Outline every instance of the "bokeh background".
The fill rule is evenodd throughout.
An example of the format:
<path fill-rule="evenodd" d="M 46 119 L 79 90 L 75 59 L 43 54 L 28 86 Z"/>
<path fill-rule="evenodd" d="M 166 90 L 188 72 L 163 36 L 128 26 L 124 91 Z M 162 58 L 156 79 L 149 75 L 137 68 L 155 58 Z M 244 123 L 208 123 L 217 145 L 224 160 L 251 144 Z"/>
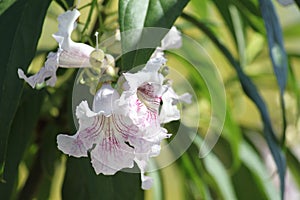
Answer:
<path fill-rule="evenodd" d="M 33 0 L 7 1 L 2 0 L 0 4 L 1 49 L 0 104 L 1 167 L 0 199 L 148 199 L 179 199 L 246 199 L 280 199 L 283 191 L 285 199 L 293 200 L 300 199 L 300 71 L 300 17 L 298 0 L 287 6 L 283 5 L 276 1 L 259 0 L 196 0 L 186 1 L 150 0 L 142 3 L 149 5 L 147 12 L 151 16 L 159 16 L 163 19 L 171 19 L 159 24 L 168 29 L 174 24 L 185 37 L 190 37 L 205 50 L 210 57 L 196 54 L 199 53 L 186 45 L 184 50 L 193 58 L 199 59 L 196 67 L 177 56 L 176 51 L 166 51 L 175 90 L 182 94 L 186 89 L 176 74 L 181 74 L 192 87 L 195 94 L 192 105 L 181 105 L 184 121 L 168 123 L 165 127 L 176 136 L 179 125 L 184 127 L 185 135 L 196 134 L 194 141 L 185 153 L 173 163 L 159 170 L 148 173 L 155 178 L 154 187 L 148 191 L 141 191 L 139 175 L 120 172 L 113 176 L 95 175 L 88 158 L 73 158 L 62 154 L 56 147 L 56 136 L 60 133 L 75 133 L 76 129 L 73 119 L 72 93 L 78 70 L 61 68 L 57 71 L 58 79 L 55 87 L 40 86 L 34 90 L 17 77 L 17 68 L 28 69 L 28 73 L 35 73 L 42 67 L 49 52 L 57 50 L 57 44 L 51 35 L 58 30 L 57 17 L 75 4 L 70 0 L 62 0 L 39 2 Z M 101 41 L 114 36 L 116 29 L 126 30 L 126 19 L 124 27 L 120 27 L 120 5 L 130 2 L 129 10 L 133 18 L 139 17 L 139 6 L 142 1 L 92 0 L 81 0 L 77 6 L 81 13 L 77 27 L 72 36 L 75 41 L 80 41 L 95 47 L 94 31 L 99 31 Z M 210 84 L 221 82 L 225 89 L 225 99 L 226 115 L 221 135 L 210 153 L 203 158 L 199 158 L 199 149 L 211 123 L 213 112 L 224 114 L 213 101 L 205 79 L 211 80 Z M 279 59 L 280 69 L 274 68 L 270 58 L 268 41 L 273 39 L 266 29 L 269 24 L 274 31 L 273 37 L 280 41 L 277 36 L 282 31 L 286 54 L 281 52 L 273 59 Z M 259 108 L 266 107 L 266 114 L 270 119 L 269 123 L 263 122 Z M 166 156 L 172 156 L 172 148 L 168 154 L 150 162 L 153 168 Z M 265 104 L 261 104 L 258 99 L 250 100 L 247 95 L 260 94 Z M 284 191 L 280 186 L 280 177 L 283 173 L 285 182 Z M 200 71 L 208 67 L 207 77 L 201 77 Z M 273 159 L 280 154 L 286 161 L 286 170 L 281 159 Z M 271 125 L 275 138 L 264 127 Z M 114 50 L 112 45 L 109 50 L 119 54 L 118 44 Z M 195 125 L 195 117 L 200 114 L 199 122 Z M 249 79 L 257 87 L 249 87 Z M 287 84 L 278 83 L 277 79 L 283 80 Z M 280 92 L 280 86 L 284 86 L 284 93 Z M 149 20 L 147 25 L 157 25 Z M 150 7 L 151 3 L 162 7 Z M 264 18 L 262 13 L 267 13 L 268 18 Z M 167 9 L 159 15 L 161 8 Z M 281 94 L 285 104 L 283 110 L 282 101 Z M 103 44 L 101 48 L 105 49 L 107 44 Z M 271 154 L 270 147 L 276 152 Z M 220 104 L 224 103 L 224 99 L 220 99 Z M 31 12 L 38 12 L 37 17 Z M 216 69 L 221 78 L 215 74 Z M 283 71 L 287 73 L 286 80 Z M 278 24 L 275 16 L 277 12 Z"/>

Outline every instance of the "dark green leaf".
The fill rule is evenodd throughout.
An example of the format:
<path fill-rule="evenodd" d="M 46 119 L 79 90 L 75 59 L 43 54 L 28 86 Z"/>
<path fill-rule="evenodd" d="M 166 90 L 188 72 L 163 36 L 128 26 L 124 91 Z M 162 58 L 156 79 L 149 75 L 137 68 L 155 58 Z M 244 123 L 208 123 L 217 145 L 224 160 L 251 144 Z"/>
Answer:
<path fill-rule="evenodd" d="M 300 167 L 300 163 L 298 159 L 293 152 L 289 149 L 287 151 L 287 163 L 290 170 L 293 176 L 293 178 L 295 182 L 296 183 L 298 188 L 300 188 L 300 170 L 299 172 Z"/>
<path fill-rule="evenodd" d="M 126 71 L 147 62 L 155 48 L 160 45 L 161 40 L 171 27 L 188 2 L 188 0 L 171 0 L 167 1 L 159 0 L 126 0 L 122 1 L 119 1 L 119 22 L 120 26 L 122 43 L 122 49 L 123 55 L 121 59 L 121 68 Z M 160 27 L 166 29 L 143 29 L 145 27 Z"/>
<path fill-rule="evenodd" d="M 5 13 L 5 10 L 9 8 L 13 3 L 15 3 L 16 0 L 4 0 L 0 1 L 0 17 L 4 11 Z"/>
<path fill-rule="evenodd" d="M 254 178 L 255 184 L 249 184 L 253 185 L 257 185 L 259 190 L 264 194 L 261 196 L 266 196 L 267 198 L 265 199 L 273 199 L 271 200 L 279 199 L 280 194 L 279 193 L 276 189 L 274 185 L 273 180 L 270 176 L 266 168 L 265 164 L 261 159 L 257 153 L 250 145 L 245 142 L 241 143 L 240 157 L 242 161 L 244 166 L 248 168 L 248 169 L 251 173 L 253 178 Z M 257 199 L 247 193 L 249 199 Z M 239 180 L 243 180 L 245 179 L 239 178 Z M 244 188 L 250 188 L 248 187 L 241 187 Z M 240 192 L 240 195 L 242 195 L 242 192 Z M 242 198 L 240 199 L 244 199 L 246 198 Z M 236 181 L 238 181 L 237 178 Z"/>
<path fill-rule="evenodd" d="M 56 0 L 56 1 L 60 6 L 66 10 L 71 8 L 71 6 L 72 8 L 74 4 L 74 0 Z"/>
<path fill-rule="evenodd" d="M 139 199 L 143 199 L 143 193 L 141 189 L 141 184 L 139 174 L 120 172 L 112 176 L 106 176 L 101 174 L 97 176 L 91 165 L 89 158 L 77 158 L 69 157 L 67 163 L 67 168 L 64 182 L 63 186 L 62 197 L 64 199 L 71 199 L 75 200 L 90 199 L 90 200 L 97 199 L 132 200 Z"/>
<path fill-rule="evenodd" d="M 257 2 L 252 0 L 245 0 L 241 1 L 237 0 L 231 0 L 236 6 L 242 10 L 246 10 L 250 12 L 253 15 L 257 16 L 261 16 L 258 6 L 253 2 Z"/>
<path fill-rule="evenodd" d="M 17 112 L 12 125 L 11 132 L 9 136 L 7 154 L 8 159 L 7 160 L 6 165 L 3 176 L 5 183 L 0 183 L 0 194 L 1 198 L 5 199 L 9 199 L 11 198 L 16 185 L 16 181 L 18 177 L 18 167 L 21 160 L 24 154 L 24 152 L 32 136 L 33 130 L 35 126 L 38 119 L 39 113 L 45 94 L 44 92 L 30 89 L 26 89 L 23 93 L 21 101 Z"/>
<path fill-rule="evenodd" d="M 262 16 L 264 20 L 267 33 L 268 42 L 269 48 L 269 52 L 271 59 L 273 67 L 277 80 L 280 90 L 280 98 L 282 114 L 283 124 L 283 136 L 282 143 L 284 143 L 285 139 L 286 122 L 285 109 L 285 104 L 283 96 L 287 81 L 288 60 L 284 46 L 282 32 L 280 25 L 274 6 L 270 0 L 259 0 Z"/>
<path fill-rule="evenodd" d="M 23 81 L 18 78 L 17 74 L 17 70 L 20 66 L 25 72 L 35 54 L 37 43 L 40 36 L 45 15 L 51 0 L 36 1 L 34 0 L 19 0 L 3 13 L 0 18 L 0 26 L 4 28 L 5 26 L 5 31 L 0 31 L 1 45 L 6 48 L 1 48 L 0 53 L 1 57 L 0 62 L 0 138 L 0 175 L 3 173 L 5 162 L 7 142 L 13 119 L 22 93 Z"/>
<path fill-rule="evenodd" d="M 267 196 L 261 191 L 259 185 L 256 185 L 256 181 L 251 172 L 245 165 L 241 165 L 241 166 L 238 171 L 234 174 L 232 178 L 236 191 L 238 191 L 237 194 L 238 199 L 247 200 L 259 199 L 260 200 L 268 200 Z"/>
<path fill-rule="evenodd" d="M 236 196 L 230 177 L 224 165 L 214 153 L 210 152 L 207 156 L 203 158 L 203 162 L 207 171 L 209 173 L 216 183 L 220 192 L 224 199 L 233 199 L 231 200 L 237 199 Z M 203 145 L 203 141 L 201 137 L 197 134 L 193 142 L 199 147 L 197 148 L 201 149 Z"/>
<path fill-rule="evenodd" d="M 258 109 L 260 113 L 264 126 L 264 136 L 267 142 L 277 167 L 280 179 L 281 187 L 281 194 L 283 199 L 284 193 L 284 181 L 286 166 L 286 162 L 285 157 L 282 151 L 280 146 L 277 141 L 275 134 L 273 130 L 270 117 L 268 112 L 267 107 L 264 101 L 260 95 L 256 87 L 251 80 L 243 71 L 239 63 L 235 59 L 230 52 L 219 40 L 209 28 L 204 24 L 192 17 L 186 14 L 181 15 L 189 21 L 195 25 L 207 35 L 211 40 L 219 49 L 227 59 L 235 70 L 239 78 L 242 87 L 246 95 L 251 99 Z"/>
<path fill-rule="evenodd" d="M 236 44 L 237 46 L 237 41 L 236 34 L 235 34 L 233 22 L 230 13 L 229 6 L 231 5 L 231 1 L 229 0 L 225 0 L 221 1 L 217 0 L 213 0 L 213 1 L 225 22 L 228 28 L 231 33 Z"/>
<path fill-rule="evenodd" d="M 232 2 L 237 8 L 239 10 L 242 17 L 242 20 L 246 23 L 255 31 L 260 33 L 264 33 L 264 27 L 263 22 L 261 19 L 261 12 L 260 14 L 259 6 L 254 4 L 251 0 L 244 1 L 236 0 L 232 0 Z"/>

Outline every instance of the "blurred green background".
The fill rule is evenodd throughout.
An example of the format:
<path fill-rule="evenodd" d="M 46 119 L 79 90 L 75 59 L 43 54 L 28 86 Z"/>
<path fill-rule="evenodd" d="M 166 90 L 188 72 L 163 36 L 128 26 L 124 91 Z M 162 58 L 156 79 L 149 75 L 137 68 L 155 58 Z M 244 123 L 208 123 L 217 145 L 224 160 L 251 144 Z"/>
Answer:
<path fill-rule="evenodd" d="M 183 93 L 185 88 L 176 73 L 180 73 L 191 85 L 195 93 L 193 104 L 182 106 L 184 132 L 188 135 L 196 129 L 198 134 L 193 143 L 183 155 L 172 164 L 160 170 L 150 173 L 155 179 L 153 188 L 148 191 L 141 191 L 139 174 L 129 174 L 121 172 L 113 176 L 96 176 L 87 158 L 73 158 L 62 154 L 56 147 L 56 135 L 60 133 L 74 134 L 76 130 L 73 120 L 72 105 L 72 91 L 78 69 L 61 69 L 57 70 L 58 80 L 55 87 L 44 87 L 34 90 L 17 77 L 17 68 L 28 69 L 28 73 L 36 73 L 43 65 L 48 52 L 57 50 L 57 44 L 51 35 L 58 30 L 57 16 L 74 5 L 72 0 L 62 0 L 38 2 L 33 0 L 4 0 L 0 2 L 1 52 L 0 101 L 1 167 L 0 199 L 149 199 L 227 199 L 280 199 L 283 191 L 279 183 L 285 180 L 284 195 L 286 200 L 300 199 L 300 68 L 300 18 L 299 9 L 296 3 L 284 7 L 276 1 L 258 0 L 193 0 L 189 1 L 163 0 L 151 0 L 147 1 L 131 0 L 122 1 L 112 0 L 81 0 L 78 7 L 81 13 L 77 27 L 72 36 L 75 41 L 79 41 L 95 46 L 94 32 L 99 31 L 102 40 L 114 35 L 116 29 L 126 30 L 136 26 L 125 19 L 140 17 L 140 4 L 148 4 L 146 14 L 153 17 L 145 18 L 144 25 L 168 28 L 174 25 L 186 36 L 190 37 L 203 47 L 211 58 L 200 55 L 191 49 L 188 53 L 191 57 L 199 58 L 199 67 L 214 62 L 223 80 L 226 96 L 226 117 L 220 138 L 210 153 L 204 158 L 199 158 L 199 148 L 211 122 L 213 110 L 212 100 L 204 77 L 199 76 L 191 64 L 180 58 L 172 51 L 166 52 L 170 67 L 176 74 L 170 74 L 176 90 Z M 274 54 L 280 65 L 273 67 L 269 53 L 268 41 L 273 40 L 280 45 L 280 29 L 282 30 L 285 52 Z M 165 126 L 172 134 L 177 132 L 179 122 L 173 122 Z M 207 72 L 212 83 L 220 80 L 212 69 Z M 199 123 L 195 125 L 193 115 L 198 109 L 200 113 Z M 159 157 L 150 164 L 155 166 L 163 157 Z M 156 17 L 161 20 L 160 24 L 152 19 Z M 265 104 L 259 100 L 258 93 L 262 97 Z M 267 116 L 270 120 L 263 120 L 262 116 Z M 277 12 L 279 25 L 274 16 Z M 130 5 L 125 10 L 123 5 Z M 270 17 L 266 19 L 262 13 Z M 273 29 L 273 35 L 268 33 Z M 272 9 L 272 2 L 276 10 Z"/>

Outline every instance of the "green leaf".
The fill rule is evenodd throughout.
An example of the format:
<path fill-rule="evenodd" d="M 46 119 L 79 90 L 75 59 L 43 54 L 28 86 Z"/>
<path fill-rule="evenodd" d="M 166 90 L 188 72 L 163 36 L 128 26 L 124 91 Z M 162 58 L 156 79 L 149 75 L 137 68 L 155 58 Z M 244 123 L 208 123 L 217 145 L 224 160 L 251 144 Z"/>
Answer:
<path fill-rule="evenodd" d="M 250 145 L 245 142 L 242 142 L 241 145 L 240 157 L 245 166 L 250 170 L 253 175 L 255 179 L 256 183 L 259 187 L 265 194 L 268 198 L 266 199 L 273 199 L 271 200 L 279 199 L 279 193 L 275 188 L 269 173 L 268 173 L 264 163 L 262 161 L 257 154 L 251 147 Z"/>
<path fill-rule="evenodd" d="M 231 170 L 234 171 L 240 166 L 240 159 L 239 155 L 240 153 L 240 149 L 242 138 L 242 134 L 238 126 L 234 120 L 233 118 L 230 110 L 228 106 L 227 108 L 226 111 L 226 118 L 224 126 L 223 135 L 230 145 L 233 157 L 233 162 Z"/>
<path fill-rule="evenodd" d="M 225 0 L 221 1 L 217 0 L 213 0 L 213 2 L 217 8 L 226 24 L 226 25 L 231 33 L 236 44 L 237 46 L 237 37 L 235 33 L 234 28 L 233 22 L 230 13 L 229 6 L 232 5 L 231 1 L 229 0 Z"/>
<path fill-rule="evenodd" d="M 154 159 L 150 159 L 149 164 L 149 168 L 151 172 L 148 173 L 148 176 L 152 177 L 154 181 L 153 182 L 153 196 L 155 200 L 164 200 L 165 198 L 163 184 L 162 175 L 160 170 L 154 170 L 158 168 L 156 161 Z"/>
<path fill-rule="evenodd" d="M 261 19 L 261 14 L 259 8 L 259 6 L 251 0 L 244 1 L 236 0 L 231 0 L 234 5 L 236 6 L 240 13 L 242 17 L 242 20 L 246 23 L 255 31 L 260 33 L 264 33 L 264 29 L 263 22 Z"/>
<path fill-rule="evenodd" d="M 239 63 L 235 59 L 230 52 L 219 40 L 209 28 L 205 24 L 186 14 L 181 15 L 189 21 L 195 25 L 207 35 L 211 40 L 219 49 L 227 59 L 235 70 L 239 78 L 242 87 L 245 93 L 253 102 L 259 110 L 264 127 L 263 129 L 264 135 L 277 167 L 280 179 L 281 195 L 283 199 L 284 193 L 284 181 L 286 166 L 286 162 L 285 157 L 282 151 L 280 146 L 277 141 L 275 134 L 273 130 L 271 120 L 268 111 L 267 107 L 263 99 L 260 95 L 256 87 L 251 80 L 243 71 Z"/>
<path fill-rule="evenodd" d="M 15 194 L 14 190 L 16 185 L 16 181 L 18 177 L 18 167 L 21 160 L 32 136 L 33 130 L 36 124 L 45 95 L 44 91 L 38 91 L 27 88 L 23 93 L 21 101 L 14 119 L 12 125 L 11 132 L 9 136 L 7 154 L 7 160 L 3 176 L 5 183 L 0 183 L 0 194 L 1 198 L 6 199 L 11 199 L 12 195 Z"/>
<path fill-rule="evenodd" d="M 196 0 L 191 0 L 190 3 L 192 5 L 192 9 L 194 10 L 198 17 L 203 19 L 204 17 L 204 19 L 208 18 L 208 1 L 206 0 L 200 0 L 202 1 Z"/>
<path fill-rule="evenodd" d="M 121 59 L 121 66 L 122 70 L 129 70 L 135 67 L 146 63 L 157 46 L 160 46 L 160 42 L 166 33 L 167 33 L 188 2 L 188 0 L 171 0 L 167 1 L 159 0 L 124 0 L 119 2 L 119 21 L 121 33 L 123 55 Z M 145 27 L 160 27 L 165 29 L 143 29 Z"/>
<path fill-rule="evenodd" d="M 241 19 L 240 13 L 237 8 L 233 5 L 230 5 L 229 7 L 229 11 L 232 19 L 234 31 L 236 36 L 237 42 L 237 47 L 239 55 L 239 59 L 242 67 L 245 67 L 247 58 L 246 57 L 246 52 L 245 54 L 246 48 L 245 34 L 244 30 L 242 18 Z"/>
<path fill-rule="evenodd" d="M 284 46 L 282 32 L 280 25 L 274 6 L 270 0 L 259 0 L 262 16 L 264 20 L 267 33 L 268 42 L 269 48 L 269 52 L 274 70 L 280 90 L 280 99 L 282 115 L 283 124 L 282 145 L 285 141 L 286 123 L 287 124 L 286 120 L 285 111 L 284 92 L 287 82 L 288 65 L 288 61 L 286 53 Z"/>
<path fill-rule="evenodd" d="M 74 0 L 56 0 L 56 1 L 60 6 L 66 10 L 71 8 L 71 6 L 72 8 L 74 4 Z"/>
<path fill-rule="evenodd" d="M 126 200 L 143 199 L 143 192 L 141 188 L 140 175 L 136 173 L 126 173 L 121 171 L 116 174 L 112 176 L 106 176 L 102 174 L 97 175 L 91 165 L 89 158 L 77 158 L 69 157 L 67 163 L 67 168 L 65 178 L 63 185 L 62 198 L 65 199 L 71 199 L 75 200 L 88 199 L 92 200 L 95 199 L 105 199 Z"/>
<path fill-rule="evenodd" d="M 9 8 L 10 6 L 16 2 L 16 0 L 4 0 L 0 1 L 0 17 L 4 11 L 5 13 L 5 10 Z"/>
<path fill-rule="evenodd" d="M 228 199 L 232 200 L 237 199 L 230 177 L 224 165 L 223 164 L 216 155 L 211 152 L 207 155 L 207 156 L 203 158 L 203 160 L 205 167 L 208 172 L 213 178 L 217 185 L 224 199 Z M 201 147 L 203 142 L 201 138 L 197 135 L 195 138 L 194 142 L 200 149 Z"/>
<path fill-rule="evenodd" d="M 289 149 L 287 149 L 287 163 L 291 173 L 294 176 L 292 176 L 294 180 L 297 185 L 298 188 L 300 188 L 300 173 L 299 171 L 300 167 L 300 163 L 298 159 L 293 152 Z"/>
<path fill-rule="evenodd" d="M 203 148 L 200 151 L 202 157 L 209 153 L 211 149 L 216 143 L 222 131 L 226 116 L 226 97 L 224 85 L 221 77 L 218 70 L 214 64 L 211 60 L 204 48 L 198 43 L 194 40 L 186 36 L 182 35 L 182 48 L 168 51 L 168 55 L 174 56 L 179 62 L 184 63 L 185 70 L 188 70 L 191 75 L 188 79 L 195 83 L 194 85 L 198 90 L 196 91 L 204 90 L 201 91 L 201 95 L 205 96 L 207 100 L 211 102 L 211 111 L 210 122 L 204 142 Z M 197 115 L 195 115 L 196 118 L 194 120 L 196 124 Z M 204 146 L 210 147 L 205 149 L 204 150 Z"/>
<path fill-rule="evenodd" d="M 227 172 L 226 169 L 222 163 L 214 154 L 210 153 L 207 157 L 204 158 L 204 163 L 208 171 L 214 179 L 216 182 L 221 192 L 224 199 L 230 199 L 232 200 L 237 199 L 233 188 L 232 185 L 233 185 Z"/>
<path fill-rule="evenodd" d="M 37 43 L 40 36 L 45 15 L 51 0 L 36 1 L 34 0 L 19 0 L 3 13 L 0 18 L 0 26 L 5 27 L 5 31 L 0 32 L 1 43 L 2 47 L 0 51 L 1 58 L 0 61 L 0 119 L 0 175 L 3 173 L 6 156 L 7 142 L 13 119 L 22 93 L 23 81 L 18 78 L 17 74 L 17 70 L 20 66 L 25 72 L 35 54 Z"/>
<path fill-rule="evenodd" d="M 237 170 L 235 174 L 233 174 L 232 179 L 235 189 L 237 192 L 237 197 L 238 199 L 247 200 L 259 199 L 260 200 L 269 200 L 265 194 L 261 191 L 260 185 L 257 185 L 257 183 L 255 180 L 255 178 L 249 169 L 242 163 L 242 164 L 238 171 Z"/>

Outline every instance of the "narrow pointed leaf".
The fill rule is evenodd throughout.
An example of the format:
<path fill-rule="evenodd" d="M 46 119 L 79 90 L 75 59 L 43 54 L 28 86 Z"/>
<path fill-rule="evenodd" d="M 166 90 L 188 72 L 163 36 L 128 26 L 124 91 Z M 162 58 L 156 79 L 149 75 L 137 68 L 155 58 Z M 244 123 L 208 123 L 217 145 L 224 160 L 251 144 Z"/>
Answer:
<path fill-rule="evenodd" d="M 263 19 L 265 23 L 265 25 L 267 32 L 268 43 L 269 47 L 269 51 L 275 74 L 277 78 L 278 84 L 280 88 L 281 93 L 283 93 L 286 85 L 287 77 L 287 70 L 288 62 L 286 52 L 284 46 L 282 32 L 276 12 L 274 7 L 271 1 L 269 0 L 260 0 L 260 6 Z"/>
<path fill-rule="evenodd" d="M 14 116 L 22 93 L 23 81 L 18 78 L 17 69 L 21 67 L 25 72 L 35 54 L 37 43 L 40 36 L 45 15 L 51 0 L 36 1 L 34 0 L 19 0 L 3 13 L 0 18 L 0 26 L 6 30 L 0 31 L 1 45 L 6 48 L 1 48 L 0 53 L 1 57 L 0 62 L 0 176 L 3 172 L 5 163 L 7 144 L 9 134 Z"/>
<path fill-rule="evenodd" d="M 227 47 L 223 45 L 210 29 L 204 24 L 192 17 L 186 14 L 183 14 L 183 17 L 195 25 L 207 35 L 211 40 L 219 49 L 227 59 L 236 72 L 240 81 L 242 87 L 245 93 L 253 102 L 259 110 L 264 127 L 263 129 L 264 135 L 277 167 L 280 181 L 281 196 L 283 200 L 284 192 L 284 185 L 286 166 L 286 160 L 280 146 L 277 141 L 272 125 L 270 117 L 268 111 L 267 107 L 263 99 L 259 93 L 256 87 L 249 77 L 245 74 L 240 65 L 235 59 L 227 48 Z"/>
<path fill-rule="evenodd" d="M 7 154 L 8 160 L 7 158 L 6 166 L 4 172 L 3 178 L 5 181 L 5 183 L 0 183 L 0 194 L 1 198 L 6 199 L 11 199 L 13 194 L 15 194 L 14 189 L 15 189 L 16 181 L 18 178 L 18 170 L 19 164 L 22 158 L 32 136 L 33 130 L 35 126 L 38 119 L 39 113 L 45 94 L 44 92 L 33 90 L 29 88 L 23 92 L 22 99 L 12 125 L 11 132 L 9 136 Z"/>
<path fill-rule="evenodd" d="M 283 96 L 287 81 L 288 65 L 288 61 L 284 45 L 281 27 L 274 7 L 270 0 L 259 0 L 262 15 L 265 25 L 267 33 L 268 42 L 269 48 L 269 52 L 274 70 L 280 90 L 280 98 L 282 114 L 283 124 L 283 132 L 282 142 L 284 145 L 285 139 L 286 122 L 285 109 L 285 104 Z"/>

